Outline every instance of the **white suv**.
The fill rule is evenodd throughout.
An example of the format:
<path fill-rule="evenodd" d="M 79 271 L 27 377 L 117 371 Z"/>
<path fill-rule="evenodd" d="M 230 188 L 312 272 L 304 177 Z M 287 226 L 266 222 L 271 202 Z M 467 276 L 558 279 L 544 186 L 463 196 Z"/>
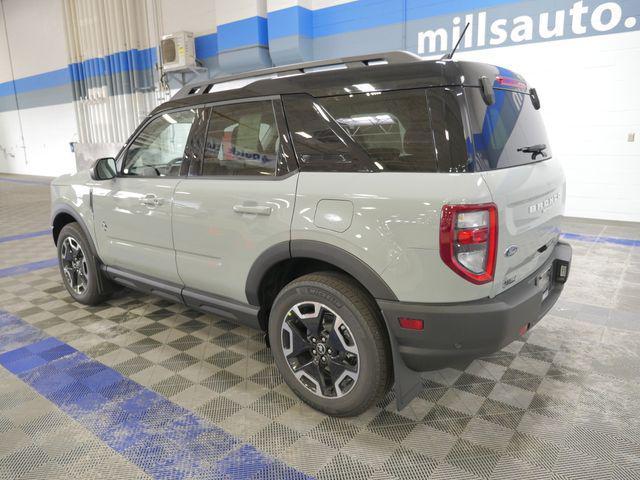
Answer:
<path fill-rule="evenodd" d="M 331 415 L 355 415 L 365 410 L 393 385 L 399 409 L 404 407 L 420 389 L 419 373 L 496 351 L 528 331 L 555 303 L 567 278 L 572 248 L 559 240 L 559 222 L 564 209 L 565 179 L 560 162 L 553 157 L 539 113 L 540 100 L 520 75 L 500 67 L 449 60 L 423 61 L 408 53 L 396 52 L 367 58 L 351 58 L 270 69 L 185 87 L 170 101 L 157 108 L 133 134 L 116 158 L 99 159 L 90 171 L 61 177 L 52 182 L 53 234 L 66 287 L 77 301 L 92 305 L 105 299 L 114 283 L 153 293 L 228 320 L 266 331 L 276 363 L 288 385 L 307 403 Z"/>

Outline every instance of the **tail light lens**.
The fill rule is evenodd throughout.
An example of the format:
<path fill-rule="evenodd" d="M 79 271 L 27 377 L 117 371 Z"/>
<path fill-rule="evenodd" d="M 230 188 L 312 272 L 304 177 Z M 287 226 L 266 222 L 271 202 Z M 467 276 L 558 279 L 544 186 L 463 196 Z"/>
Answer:
<path fill-rule="evenodd" d="M 497 209 L 494 203 L 489 204 L 469 205 L 445 205 L 442 210 L 440 229 L 440 255 L 443 261 L 456 273 L 471 282 L 477 284 L 483 284 L 493 280 L 495 269 L 498 228 L 497 223 Z"/>

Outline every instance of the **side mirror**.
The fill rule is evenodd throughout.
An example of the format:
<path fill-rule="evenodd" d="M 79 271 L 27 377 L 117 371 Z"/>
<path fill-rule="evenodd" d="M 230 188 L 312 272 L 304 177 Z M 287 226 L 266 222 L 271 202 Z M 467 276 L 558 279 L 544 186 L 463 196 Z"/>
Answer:
<path fill-rule="evenodd" d="M 97 181 L 104 180 L 108 180 L 113 178 L 117 176 L 117 171 L 116 162 L 114 158 L 110 157 L 104 157 L 96 160 L 90 169 L 90 175 L 92 179 Z"/>

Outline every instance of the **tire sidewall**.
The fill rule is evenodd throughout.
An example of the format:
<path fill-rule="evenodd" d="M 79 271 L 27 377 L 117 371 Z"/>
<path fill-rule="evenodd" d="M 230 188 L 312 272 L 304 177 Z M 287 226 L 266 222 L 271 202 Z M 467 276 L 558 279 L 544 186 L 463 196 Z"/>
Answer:
<path fill-rule="evenodd" d="M 269 319 L 269 336 L 273 357 L 280 372 L 296 394 L 313 407 L 332 415 L 349 415 L 363 405 L 370 403 L 372 396 L 376 394 L 375 385 L 377 385 L 380 368 L 374 337 L 355 306 L 343 295 L 334 289 L 318 282 L 308 281 L 285 287 L 275 300 Z M 318 396 L 302 385 L 293 373 L 283 353 L 281 329 L 286 315 L 295 304 L 305 301 L 314 301 L 322 303 L 339 315 L 347 325 L 354 337 L 359 352 L 359 368 L 358 379 L 354 387 L 343 398 L 329 399 Z"/>
<path fill-rule="evenodd" d="M 60 273 L 65 287 L 71 296 L 77 301 L 81 303 L 90 303 L 96 297 L 98 288 L 98 274 L 95 260 L 89 245 L 83 233 L 79 227 L 73 224 L 68 224 L 61 231 L 58 239 L 57 246 L 58 264 Z M 86 259 L 88 271 L 87 282 L 87 288 L 83 294 L 77 294 L 68 284 L 63 270 L 62 261 L 62 255 L 61 251 L 64 240 L 70 236 L 79 243 Z"/>

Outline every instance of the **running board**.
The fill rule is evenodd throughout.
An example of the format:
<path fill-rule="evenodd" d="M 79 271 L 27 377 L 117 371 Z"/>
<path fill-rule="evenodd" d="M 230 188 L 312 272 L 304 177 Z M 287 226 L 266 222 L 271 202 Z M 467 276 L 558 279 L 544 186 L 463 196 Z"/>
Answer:
<path fill-rule="evenodd" d="M 187 288 L 177 284 L 160 280 L 130 271 L 108 266 L 102 266 L 102 269 L 111 280 L 126 287 L 139 291 L 155 295 L 173 302 L 183 304 L 192 309 L 215 315 L 233 323 L 241 324 L 256 329 L 260 329 L 258 318 L 258 307 L 247 304 L 230 299 Z"/>

